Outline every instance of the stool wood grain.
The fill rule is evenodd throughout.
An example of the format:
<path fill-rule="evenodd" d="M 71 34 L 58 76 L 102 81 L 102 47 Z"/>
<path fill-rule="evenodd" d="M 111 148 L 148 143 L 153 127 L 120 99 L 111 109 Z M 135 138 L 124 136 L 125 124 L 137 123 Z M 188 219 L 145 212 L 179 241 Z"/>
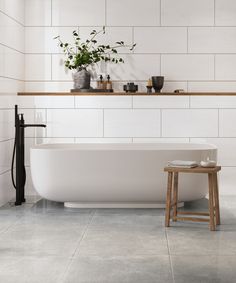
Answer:
<path fill-rule="evenodd" d="M 221 170 L 221 166 L 217 166 L 212 168 L 201 167 L 189 168 L 169 167 L 169 166 L 164 168 L 164 172 L 168 172 L 167 199 L 166 197 L 166 211 L 165 226 L 168 227 L 170 226 L 170 218 L 173 221 L 184 221 L 205 222 L 209 222 L 209 227 L 211 231 L 216 231 L 216 225 L 220 225 L 219 193 L 217 173 Z M 204 212 L 198 212 L 178 211 L 177 205 L 178 203 L 178 185 L 179 173 L 203 173 L 208 174 L 208 179 L 209 199 L 208 203 L 209 211 L 208 213 Z M 173 210 L 172 217 L 171 214 L 171 210 Z M 190 215 L 191 217 L 186 217 L 186 215 Z M 192 217 L 193 216 L 202 216 L 200 217 Z M 208 218 L 202 218 L 208 216 Z M 178 217 L 182 214 L 183 216 Z"/>

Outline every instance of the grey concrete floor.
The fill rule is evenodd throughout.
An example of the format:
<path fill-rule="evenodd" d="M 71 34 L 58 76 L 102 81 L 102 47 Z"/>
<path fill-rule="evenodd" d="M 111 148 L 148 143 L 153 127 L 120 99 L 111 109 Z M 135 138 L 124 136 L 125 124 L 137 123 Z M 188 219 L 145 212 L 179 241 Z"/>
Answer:
<path fill-rule="evenodd" d="M 222 223 L 217 232 L 209 232 L 207 224 L 197 223 L 173 223 L 171 228 L 164 229 L 164 209 L 72 209 L 64 208 L 62 204 L 41 200 L 34 204 L 31 200 L 21 207 L 14 207 L 12 203 L 0 208 L 0 283 L 75 283 L 86 282 L 119 283 L 128 282 L 157 283 L 179 282 L 189 283 L 196 282 L 227 283 L 236 282 L 236 197 L 221 197 L 221 207 Z M 185 210 L 207 210 L 207 199 L 186 204 Z"/>

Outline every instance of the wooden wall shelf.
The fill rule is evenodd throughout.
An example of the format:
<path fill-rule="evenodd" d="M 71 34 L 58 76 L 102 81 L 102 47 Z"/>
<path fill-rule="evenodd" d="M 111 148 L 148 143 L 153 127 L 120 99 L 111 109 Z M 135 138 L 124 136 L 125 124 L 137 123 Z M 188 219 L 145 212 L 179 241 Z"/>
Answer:
<path fill-rule="evenodd" d="M 163 93 L 165 92 L 160 93 L 156 93 L 148 94 L 143 92 L 131 93 L 119 92 L 107 93 L 95 93 L 83 92 L 85 93 L 79 92 L 19 92 L 18 95 L 23 96 L 102 96 L 100 95 L 107 96 L 236 96 L 236 92 L 194 92 L 174 93 Z"/>

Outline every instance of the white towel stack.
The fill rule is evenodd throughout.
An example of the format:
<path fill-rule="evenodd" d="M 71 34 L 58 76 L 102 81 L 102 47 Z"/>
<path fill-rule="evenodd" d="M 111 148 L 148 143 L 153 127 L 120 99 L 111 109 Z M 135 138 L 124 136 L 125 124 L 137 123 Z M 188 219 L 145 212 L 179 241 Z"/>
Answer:
<path fill-rule="evenodd" d="M 195 161 L 189 161 L 177 160 L 173 160 L 175 161 L 170 161 L 168 162 L 168 166 L 172 167 L 185 168 L 193 168 L 198 166 L 199 164 Z"/>

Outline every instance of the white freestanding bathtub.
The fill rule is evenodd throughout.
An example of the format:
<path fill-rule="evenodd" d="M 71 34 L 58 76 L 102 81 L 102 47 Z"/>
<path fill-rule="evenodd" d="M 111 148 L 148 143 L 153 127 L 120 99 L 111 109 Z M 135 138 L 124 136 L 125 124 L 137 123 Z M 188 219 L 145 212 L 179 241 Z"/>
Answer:
<path fill-rule="evenodd" d="M 76 207 L 157 207 L 165 202 L 167 181 L 167 174 L 162 171 L 168 161 L 175 160 L 193 160 L 199 162 L 208 158 L 215 160 L 217 159 L 217 150 L 215 146 L 207 144 L 151 143 L 149 144 L 45 144 L 32 147 L 30 151 L 30 161 L 33 184 L 37 192 L 44 198 L 51 200 L 65 203 L 65 206 Z M 207 176 L 202 174 L 180 174 L 179 187 L 179 200 L 183 202 L 200 199 L 206 196 L 207 192 Z"/>

